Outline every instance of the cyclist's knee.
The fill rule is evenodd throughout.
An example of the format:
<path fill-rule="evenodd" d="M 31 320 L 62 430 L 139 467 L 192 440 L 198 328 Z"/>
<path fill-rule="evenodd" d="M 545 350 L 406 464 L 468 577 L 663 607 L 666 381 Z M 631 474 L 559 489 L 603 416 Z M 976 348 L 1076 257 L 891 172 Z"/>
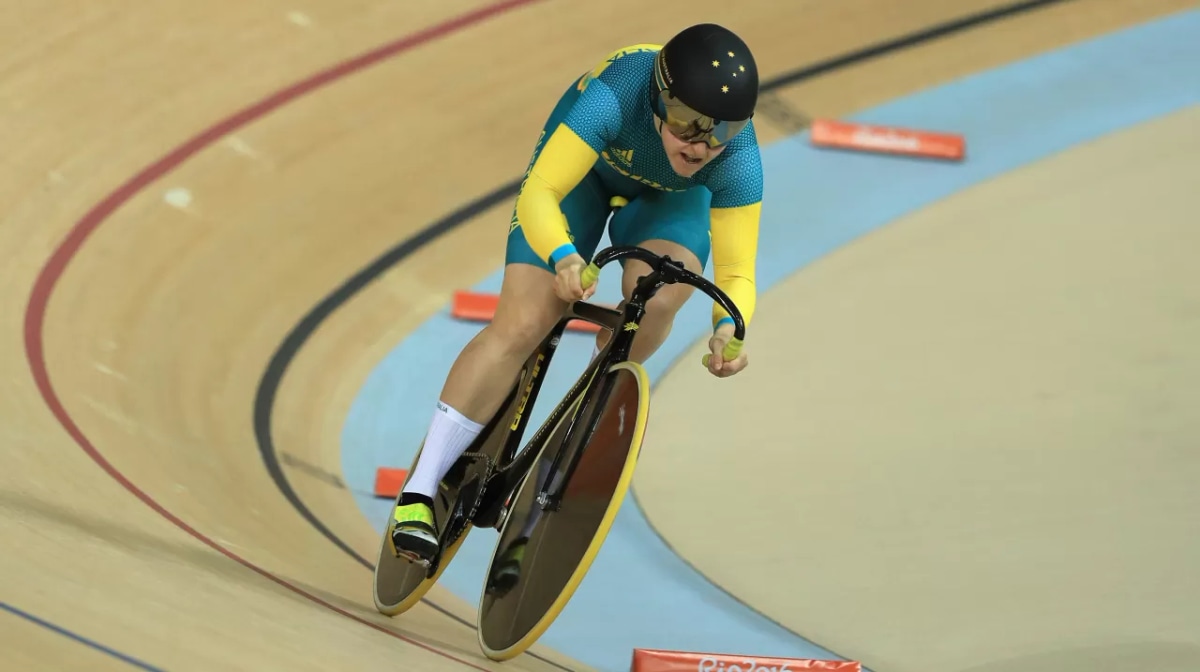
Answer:
<path fill-rule="evenodd" d="M 677 284 L 663 287 L 646 305 L 645 321 L 658 325 L 668 325 L 673 322 L 677 313 L 691 295 L 693 288 L 687 285 Z"/>
<path fill-rule="evenodd" d="M 516 310 L 509 313 L 502 318 L 499 313 L 489 326 L 492 337 L 508 351 L 523 354 L 530 352 L 545 336 L 556 320 L 554 317 L 547 319 L 544 313 L 531 310 Z"/>
<path fill-rule="evenodd" d="M 646 305 L 646 313 L 642 321 L 653 325 L 669 326 L 676 314 L 694 292 L 694 288 L 686 284 L 680 283 L 662 286 Z M 703 270 L 699 260 L 687 247 L 675 242 L 663 240 L 648 240 L 639 245 L 659 255 L 668 255 L 674 260 L 681 262 L 690 271 L 700 274 Z M 623 280 L 623 290 L 626 300 L 630 297 L 640 277 L 650 272 L 649 266 L 638 260 L 632 260 L 627 263 Z"/>

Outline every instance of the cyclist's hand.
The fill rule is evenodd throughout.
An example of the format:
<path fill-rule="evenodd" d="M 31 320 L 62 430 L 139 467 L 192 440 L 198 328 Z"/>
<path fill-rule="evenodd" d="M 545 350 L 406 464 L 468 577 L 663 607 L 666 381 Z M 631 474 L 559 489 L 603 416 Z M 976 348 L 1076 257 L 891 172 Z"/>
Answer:
<path fill-rule="evenodd" d="M 722 378 L 734 375 L 744 369 L 749 364 L 744 348 L 734 360 L 726 361 L 723 354 L 724 348 L 734 334 L 734 326 L 729 324 L 722 324 L 710 339 L 709 346 L 711 355 L 708 362 L 708 370 L 714 375 Z"/>
<path fill-rule="evenodd" d="M 560 260 L 556 265 L 555 291 L 559 298 L 568 302 L 587 299 L 595 292 L 596 284 L 586 289 L 582 288 L 581 275 L 587 264 L 579 254 L 572 254 Z"/>

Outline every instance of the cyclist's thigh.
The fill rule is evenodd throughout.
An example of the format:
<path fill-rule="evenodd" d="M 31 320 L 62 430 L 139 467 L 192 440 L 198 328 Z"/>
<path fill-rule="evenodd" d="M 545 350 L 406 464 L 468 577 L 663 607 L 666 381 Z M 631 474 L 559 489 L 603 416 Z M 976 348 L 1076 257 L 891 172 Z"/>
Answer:
<path fill-rule="evenodd" d="M 540 259 L 529 245 L 518 225 L 510 231 L 507 242 L 504 278 L 493 324 L 499 329 L 526 343 L 531 339 L 540 339 L 564 313 L 566 305 L 554 291 L 554 269 L 548 260 Z M 590 259 L 603 233 L 608 212 L 607 199 L 600 195 L 588 177 L 565 197 L 560 206 L 567 220 L 570 236 L 578 251 L 586 259 Z"/>
<path fill-rule="evenodd" d="M 660 254 L 671 254 L 672 258 L 685 261 L 690 270 L 701 274 L 706 267 L 711 248 L 711 241 L 709 232 L 711 193 L 702 187 L 680 192 L 648 191 L 633 199 L 614 215 L 609 226 L 610 237 L 614 245 L 635 245 L 644 247 Z M 628 264 L 636 264 L 635 271 L 642 275 L 650 270 L 641 262 L 630 260 Z M 685 250 L 689 255 L 672 254 L 671 243 L 678 250 Z M 656 244 L 655 241 L 663 241 L 668 245 Z"/>
<path fill-rule="evenodd" d="M 553 277 L 539 266 L 522 262 L 506 264 L 496 311 L 488 327 L 515 350 L 527 351 L 534 347 L 563 315 L 567 306 L 554 291 Z"/>
<path fill-rule="evenodd" d="M 499 328 L 525 343 L 532 339 L 540 339 L 563 313 L 567 305 L 554 293 L 554 269 L 548 260 L 540 259 L 529 245 L 518 225 L 510 231 L 507 242 L 505 275 L 497 308 L 493 323 L 500 322 Z M 597 190 L 589 176 L 565 197 L 560 205 L 568 224 L 569 234 L 579 253 L 586 259 L 590 259 L 603 233 L 608 211 L 607 200 Z"/>
<path fill-rule="evenodd" d="M 709 210 L 711 201 L 711 192 L 704 188 L 697 187 L 686 191 L 672 192 L 648 191 L 633 199 L 614 215 L 609 226 L 610 237 L 614 245 L 641 245 L 647 241 L 662 240 L 676 243 L 691 252 L 699 262 L 701 272 L 706 267 L 711 248 L 709 228 L 710 222 Z"/>

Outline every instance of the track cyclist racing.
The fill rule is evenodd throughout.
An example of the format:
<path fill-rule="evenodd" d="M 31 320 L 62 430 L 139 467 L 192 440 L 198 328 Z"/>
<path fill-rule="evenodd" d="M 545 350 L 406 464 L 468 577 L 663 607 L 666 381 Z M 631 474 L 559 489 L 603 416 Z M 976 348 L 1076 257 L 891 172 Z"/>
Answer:
<path fill-rule="evenodd" d="M 582 276 L 606 229 L 614 246 L 637 246 L 680 263 L 689 271 L 702 275 L 711 255 L 714 281 L 749 324 L 756 302 L 755 267 L 763 189 L 761 154 L 752 119 L 760 90 L 755 58 L 742 38 L 723 26 L 707 23 L 687 27 L 662 45 L 640 44 L 619 49 L 569 84 L 548 117 L 536 142 L 510 221 L 503 281 L 495 316 L 460 352 L 446 379 L 418 457 L 389 522 L 390 541 L 397 556 L 427 562 L 440 552 L 433 500 L 449 470 L 501 408 L 527 360 L 573 302 L 589 299 L 596 286 Z M 627 358 L 641 364 L 660 347 L 670 332 L 675 315 L 695 289 L 680 282 L 663 286 L 649 301 Z M 714 301 L 707 368 L 718 379 L 739 373 L 748 363 L 745 350 L 724 350 L 734 336 L 734 319 Z M 622 259 L 622 289 L 625 301 L 650 267 L 641 258 Z M 611 333 L 600 329 L 593 357 L 605 347 Z M 519 539 L 504 551 L 517 559 L 524 550 Z"/>

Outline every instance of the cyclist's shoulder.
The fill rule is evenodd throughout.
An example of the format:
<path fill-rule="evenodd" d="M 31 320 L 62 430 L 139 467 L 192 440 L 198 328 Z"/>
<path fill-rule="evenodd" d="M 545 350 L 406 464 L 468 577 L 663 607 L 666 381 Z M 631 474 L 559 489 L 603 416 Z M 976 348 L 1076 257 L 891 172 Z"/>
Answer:
<path fill-rule="evenodd" d="M 747 125 L 725 148 L 720 155 L 713 160 L 711 173 L 738 181 L 762 182 L 762 174 L 761 147 L 752 119 Z"/>
<path fill-rule="evenodd" d="M 735 139 L 728 144 L 723 152 L 706 167 L 703 181 L 713 194 L 713 207 L 732 207 L 748 205 L 761 201 L 764 188 L 764 178 L 760 147 L 751 122 Z"/>
<path fill-rule="evenodd" d="M 642 84 L 648 83 L 654 57 L 662 47 L 656 44 L 634 44 L 612 51 L 594 66 L 580 81 L 581 91 L 594 81 L 599 81 L 618 92 L 633 88 L 640 88 Z"/>

